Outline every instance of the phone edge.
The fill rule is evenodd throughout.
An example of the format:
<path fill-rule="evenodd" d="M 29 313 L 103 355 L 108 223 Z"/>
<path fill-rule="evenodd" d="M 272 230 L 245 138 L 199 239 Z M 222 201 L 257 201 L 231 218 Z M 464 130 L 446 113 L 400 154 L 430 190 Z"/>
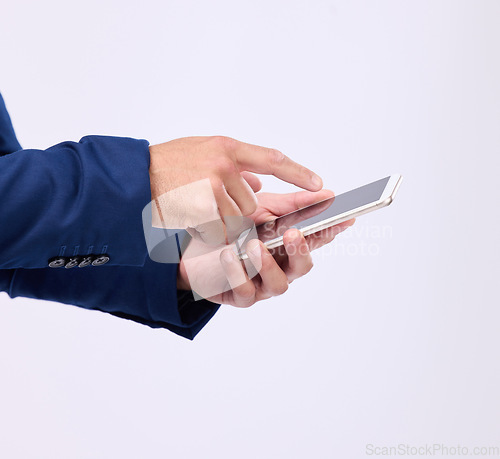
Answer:
<path fill-rule="evenodd" d="M 324 221 L 322 225 L 311 225 L 308 227 L 299 230 L 305 237 L 333 226 L 335 226 L 349 220 L 366 214 L 372 211 L 388 206 L 392 203 L 401 183 L 403 178 L 401 174 L 392 174 L 382 193 L 380 198 L 376 201 L 357 208 L 358 210 L 345 212 L 329 220 Z M 267 249 L 272 249 L 283 245 L 283 236 L 279 237 L 263 243 Z M 246 252 L 238 254 L 238 258 L 242 261 L 248 259 Z"/>

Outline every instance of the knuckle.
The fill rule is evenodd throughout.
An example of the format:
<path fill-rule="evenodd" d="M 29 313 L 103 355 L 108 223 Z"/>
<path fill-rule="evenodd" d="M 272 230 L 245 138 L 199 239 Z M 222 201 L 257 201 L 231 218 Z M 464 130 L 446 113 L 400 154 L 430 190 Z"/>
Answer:
<path fill-rule="evenodd" d="M 206 216 L 214 217 L 212 215 L 217 208 L 217 202 L 214 196 L 203 195 L 205 196 L 201 196 L 195 200 L 193 208 L 194 212 L 194 216 L 198 218 L 203 222 Z"/>
<path fill-rule="evenodd" d="M 221 145 L 223 144 L 225 140 L 225 136 L 219 135 L 213 135 L 215 136 L 211 136 L 210 141 L 215 145 Z"/>
<path fill-rule="evenodd" d="M 256 301 L 251 300 L 253 301 L 245 302 L 240 301 L 237 303 L 237 307 L 244 309 L 249 308 L 256 303 L 254 302 Z"/>
<path fill-rule="evenodd" d="M 212 141 L 217 149 L 224 150 L 222 151 L 228 152 L 232 151 L 234 149 L 236 142 L 236 140 L 230 137 L 219 135 L 212 137 Z"/>
<path fill-rule="evenodd" d="M 268 157 L 269 164 L 274 167 L 280 165 L 284 161 L 286 157 L 283 153 L 278 150 L 273 148 L 269 148 L 267 153 Z"/>
<path fill-rule="evenodd" d="M 227 156 L 221 156 L 213 160 L 213 166 L 214 170 L 217 176 L 227 176 L 237 174 L 238 170 L 235 164 L 231 158 Z"/>
<path fill-rule="evenodd" d="M 277 294 L 277 295 L 281 295 L 285 293 L 288 290 L 289 286 L 288 282 L 287 281 L 283 281 L 278 285 L 276 290 Z"/>
<path fill-rule="evenodd" d="M 301 277 L 307 274 L 312 270 L 313 266 L 313 262 L 311 260 L 310 262 L 306 264 L 302 270 L 300 271 L 299 276 L 300 277 Z"/>
<path fill-rule="evenodd" d="M 246 286 L 241 286 L 238 290 L 237 294 L 238 298 L 238 306 L 245 308 L 252 306 L 255 302 L 255 291 L 253 284 Z"/>
<path fill-rule="evenodd" d="M 210 182 L 212 190 L 216 198 L 219 197 L 224 190 L 224 187 L 223 182 L 221 178 L 218 174 L 214 173 L 214 175 L 210 177 Z"/>

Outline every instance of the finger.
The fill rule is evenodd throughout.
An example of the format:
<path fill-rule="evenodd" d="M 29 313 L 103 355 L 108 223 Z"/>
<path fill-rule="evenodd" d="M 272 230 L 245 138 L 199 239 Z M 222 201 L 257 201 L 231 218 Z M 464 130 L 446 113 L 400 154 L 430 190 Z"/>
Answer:
<path fill-rule="evenodd" d="M 221 252 L 220 259 L 223 270 L 233 294 L 233 298 L 232 305 L 239 307 L 248 307 L 255 303 L 255 287 L 253 282 L 249 280 L 241 263 L 231 249 L 225 249 Z"/>
<path fill-rule="evenodd" d="M 231 175 L 225 178 L 224 183 L 226 190 L 238 207 L 242 215 L 247 216 L 252 214 L 257 209 L 257 199 L 250 185 L 238 174 L 234 175 Z"/>
<path fill-rule="evenodd" d="M 315 250 L 333 241 L 335 237 L 339 234 L 344 231 L 355 223 L 355 218 L 331 227 L 325 229 L 307 236 L 305 238 L 308 245 L 310 251 Z"/>
<path fill-rule="evenodd" d="M 264 223 L 266 226 L 261 228 L 261 232 L 265 232 L 267 240 L 282 236 L 288 229 L 301 222 L 326 210 L 333 202 L 334 193 L 329 190 L 323 190 L 315 193 L 307 191 L 282 195 L 278 194 L 264 193 L 259 194 L 259 203 L 261 207 L 267 209 L 267 212 L 263 212 L 258 218 L 256 222 L 258 224 Z M 279 214 L 281 218 L 275 218 Z"/>
<path fill-rule="evenodd" d="M 225 187 L 222 183 L 213 184 L 212 187 L 215 198 L 217 203 L 219 214 L 222 218 L 229 216 L 241 216 L 241 212 L 238 206 L 226 191 Z"/>
<path fill-rule="evenodd" d="M 237 162 L 241 170 L 253 172 L 262 174 L 273 175 L 280 179 L 311 191 L 319 191 L 322 187 L 322 179 L 316 174 L 307 168 L 295 162 L 279 151 L 275 149 L 253 145 L 238 141 L 235 145 L 235 153 Z"/>
<path fill-rule="evenodd" d="M 302 191 L 291 193 L 282 194 L 274 193 L 259 193 L 259 201 L 260 205 L 266 208 L 275 216 L 281 216 L 308 206 L 335 196 L 334 192 L 330 190 L 325 189 L 316 192 Z"/>
<path fill-rule="evenodd" d="M 276 230 L 279 235 L 283 235 L 285 231 L 293 226 L 317 215 L 328 209 L 333 203 L 335 198 L 330 198 L 304 208 L 300 210 L 284 216 L 276 220 L 275 225 Z"/>
<path fill-rule="evenodd" d="M 240 174 L 247 182 L 255 193 L 256 193 L 262 189 L 262 183 L 260 179 L 254 174 L 250 172 L 246 171 L 242 171 Z"/>
<path fill-rule="evenodd" d="M 265 297 L 274 296 L 282 294 L 288 289 L 288 280 L 286 275 L 264 245 L 258 239 L 253 239 L 247 243 L 245 250 L 251 262 L 258 270 L 261 280 L 260 290 L 259 294 Z M 256 267 L 260 265 L 260 269 Z"/>
<path fill-rule="evenodd" d="M 289 229 L 284 236 L 284 244 L 286 252 L 288 256 L 288 264 L 285 270 L 289 283 L 290 282 L 305 275 L 312 269 L 313 265 L 312 259 L 308 245 L 304 237 L 300 231 L 295 229 Z"/>

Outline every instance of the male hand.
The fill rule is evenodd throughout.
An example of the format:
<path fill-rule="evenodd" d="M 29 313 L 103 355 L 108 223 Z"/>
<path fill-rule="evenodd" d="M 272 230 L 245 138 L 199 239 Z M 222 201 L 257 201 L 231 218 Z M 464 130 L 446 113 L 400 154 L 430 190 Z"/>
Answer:
<path fill-rule="evenodd" d="M 214 230 L 213 222 L 220 222 L 222 227 L 215 226 L 218 235 L 214 242 L 223 242 L 223 224 L 225 216 L 249 216 L 257 210 L 257 200 L 255 194 L 261 187 L 260 180 L 252 173 L 269 174 L 310 191 L 320 190 L 322 186 L 321 178 L 305 167 L 293 161 L 282 153 L 275 149 L 247 144 L 228 137 L 214 136 L 212 137 L 190 137 L 173 140 L 162 144 L 150 146 L 150 177 L 151 185 L 153 226 L 174 229 L 195 229 L 204 241 L 209 242 L 211 238 L 206 235 Z"/>
<path fill-rule="evenodd" d="M 336 235 L 354 223 L 353 219 L 305 237 L 297 229 L 289 229 L 284 234 L 284 245 L 270 251 L 257 239 L 247 242 L 246 249 L 249 259 L 244 263 L 238 259 L 234 251 L 229 248 L 223 248 L 190 259 L 189 246 L 179 265 L 178 289 L 192 289 L 212 302 L 228 304 L 239 307 L 247 307 L 259 301 L 284 293 L 291 282 L 309 272 L 313 265 L 310 252 L 332 241 Z M 333 192 L 326 190 L 315 192 L 301 192 L 286 194 L 257 193 L 258 207 L 250 217 L 258 225 L 299 209 L 334 196 Z M 194 255 L 200 252 L 202 242 L 192 239 Z M 259 274 L 248 277 L 249 263 Z M 217 293 L 207 296 L 202 293 L 213 291 L 214 287 Z"/>

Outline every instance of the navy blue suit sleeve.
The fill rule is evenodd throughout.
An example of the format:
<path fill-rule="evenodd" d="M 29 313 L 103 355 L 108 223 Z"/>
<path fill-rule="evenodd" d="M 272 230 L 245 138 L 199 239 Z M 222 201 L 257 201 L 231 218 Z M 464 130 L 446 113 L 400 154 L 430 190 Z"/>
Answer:
<path fill-rule="evenodd" d="M 220 305 L 204 300 L 195 302 L 191 293 L 176 290 L 177 264 L 156 263 L 148 257 L 142 224 L 142 210 L 150 200 L 148 141 L 125 138 L 97 136 L 84 137 L 80 142 L 65 142 L 45 150 L 22 150 L 16 137 L 3 100 L 0 94 L 0 290 L 12 297 L 19 296 L 58 302 L 104 312 L 156 328 L 165 328 L 191 340 L 215 314 Z M 65 269 L 47 267 L 48 259 L 54 256 L 69 256 L 105 252 L 111 257 L 105 266 Z M 166 238 L 164 242 L 165 249 L 177 252 L 175 238 Z"/>
<path fill-rule="evenodd" d="M 0 157 L 0 269 L 19 268 L 46 268 L 51 257 L 107 253 L 110 258 L 109 265 L 141 266 L 144 262 L 147 252 L 142 223 L 142 210 L 151 198 L 149 175 L 149 145 L 146 140 L 101 136 L 87 136 L 76 142 L 64 142 L 44 150 L 21 150 Z"/>
<path fill-rule="evenodd" d="M 114 266 L 105 265 L 97 268 L 88 267 L 82 269 L 74 268 L 70 270 L 49 268 L 35 269 L 0 270 L 0 290 L 4 290 L 13 298 L 18 296 L 58 302 L 78 306 L 92 310 L 98 310 L 156 328 L 165 328 L 181 336 L 191 339 L 201 330 L 217 311 L 220 305 L 205 300 L 194 301 L 190 292 L 176 291 L 177 264 L 156 263 L 148 257 L 142 267 Z"/>

